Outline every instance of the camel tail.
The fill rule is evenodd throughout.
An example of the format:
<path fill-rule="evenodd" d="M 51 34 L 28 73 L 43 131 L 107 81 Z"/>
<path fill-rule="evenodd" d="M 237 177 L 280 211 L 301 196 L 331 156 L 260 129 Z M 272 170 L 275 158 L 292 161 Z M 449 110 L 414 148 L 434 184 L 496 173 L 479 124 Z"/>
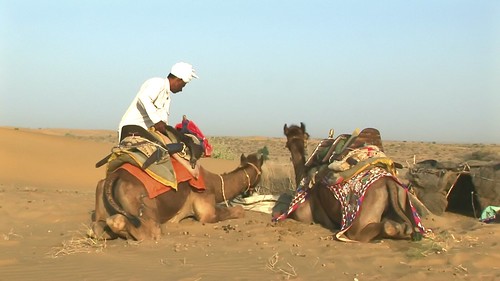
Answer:
<path fill-rule="evenodd" d="M 110 214 L 116 213 L 120 214 L 124 216 L 132 223 L 134 227 L 138 228 L 142 224 L 139 218 L 129 213 L 121 207 L 119 203 L 115 199 L 113 193 L 116 181 L 118 180 L 118 174 L 114 173 L 110 173 L 106 179 L 104 185 L 104 201 L 110 209 Z"/>

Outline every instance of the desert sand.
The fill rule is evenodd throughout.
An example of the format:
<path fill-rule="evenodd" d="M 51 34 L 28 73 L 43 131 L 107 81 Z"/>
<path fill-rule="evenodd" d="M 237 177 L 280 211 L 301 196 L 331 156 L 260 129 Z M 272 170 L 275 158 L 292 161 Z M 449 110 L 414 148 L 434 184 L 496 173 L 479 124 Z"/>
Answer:
<path fill-rule="evenodd" d="M 274 224 L 269 214 L 246 210 L 246 218 L 206 224 L 187 219 L 178 224 L 165 226 L 162 240 L 141 242 L 124 240 L 96 241 L 87 238 L 85 234 L 90 224 L 94 203 L 96 182 L 104 176 L 105 168 L 94 168 L 95 163 L 108 154 L 113 145 L 114 132 L 106 131 L 51 129 L 32 129 L 0 127 L 0 217 L 0 280 L 288 280 L 500 280 L 500 224 L 484 224 L 473 218 L 451 213 L 424 218 L 424 225 L 433 230 L 434 236 L 419 242 L 404 240 L 380 240 L 369 243 L 347 243 L 334 240 L 331 232 L 317 225 L 309 225 L 289 220 Z M 268 146 L 271 160 L 264 164 L 267 177 L 261 184 L 264 188 L 275 178 L 286 185 L 292 179 L 291 166 L 283 138 L 227 138 L 226 145 L 232 146 L 236 154 L 255 152 L 255 148 L 263 144 Z M 403 163 L 413 160 L 414 154 L 421 160 L 430 157 L 441 160 L 454 159 L 473 149 L 475 145 L 462 145 L 410 142 L 385 142 L 387 154 Z M 202 166 L 217 173 L 229 172 L 238 166 L 237 160 L 202 159 Z M 499 145 L 489 145 L 497 152 Z"/>

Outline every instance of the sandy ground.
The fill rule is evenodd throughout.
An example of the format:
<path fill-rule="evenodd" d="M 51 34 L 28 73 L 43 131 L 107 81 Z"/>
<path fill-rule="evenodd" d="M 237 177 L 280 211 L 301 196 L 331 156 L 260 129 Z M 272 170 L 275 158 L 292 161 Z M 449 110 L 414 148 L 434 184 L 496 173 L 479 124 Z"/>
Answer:
<path fill-rule="evenodd" d="M 482 224 L 474 219 L 450 213 L 424 220 L 424 224 L 434 230 L 435 237 L 420 242 L 385 240 L 365 244 L 334 241 L 331 232 L 316 225 L 308 225 L 288 220 L 279 224 L 272 223 L 269 214 L 247 211 L 245 218 L 220 222 L 215 224 L 204 224 L 188 219 L 178 224 L 165 226 L 163 239 L 156 242 L 138 242 L 118 240 L 100 242 L 87 239 L 85 235 L 94 206 L 95 183 L 104 176 L 104 168 L 95 169 L 93 165 L 110 151 L 113 143 L 92 135 L 103 136 L 101 131 L 56 131 L 37 129 L 32 130 L 3 127 L 0 131 L 0 247 L 0 280 L 262 280 L 500 280 L 500 224 Z M 233 170 L 239 163 L 230 160 L 204 159 L 201 165 L 217 174 Z M 396 143 L 391 143 L 396 158 L 405 159 L 413 154 Z M 446 154 L 440 149 L 441 157 L 454 157 Z"/>

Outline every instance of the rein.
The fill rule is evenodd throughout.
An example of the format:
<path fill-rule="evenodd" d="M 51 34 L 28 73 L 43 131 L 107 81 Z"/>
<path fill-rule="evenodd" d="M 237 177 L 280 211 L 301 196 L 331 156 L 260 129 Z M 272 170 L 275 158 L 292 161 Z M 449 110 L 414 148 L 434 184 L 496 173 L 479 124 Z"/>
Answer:
<path fill-rule="evenodd" d="M 227 208 L 228 207 L 229 207 L 225 193 L 225 187 L 224 181 L 222 175 L 219 174 L 219 177 L 221 181 L 221 189 L 224 202 Z M 260 170 L 257 167 L 257 166 L 252 163 L 249 162 L 245 164 L 247 164 L 255 169 L 256 173 L 257 173 L 256 178 L 254 182 L 254 184 L 257 182 L 261 174 Z M 244 192 L 246 192 L 250 190 L 252 185 L 251 182 L 250 177 L 246 171 L 244 167 L 243 170 L 247 179 L 248 183 L 248 187 L 247 188 Z"/>

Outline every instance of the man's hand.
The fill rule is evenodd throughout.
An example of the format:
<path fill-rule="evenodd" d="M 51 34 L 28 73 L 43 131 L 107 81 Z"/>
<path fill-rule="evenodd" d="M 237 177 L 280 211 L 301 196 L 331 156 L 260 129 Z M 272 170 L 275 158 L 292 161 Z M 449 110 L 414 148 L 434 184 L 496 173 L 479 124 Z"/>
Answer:
<path fill-rule="evenodd" d="M 154 123 L 154 128 L 158 131 L 163 134 L 166 134 L 166 128 L 167 124 L 163 121 L 160 121 L 155 124 Z"/>

